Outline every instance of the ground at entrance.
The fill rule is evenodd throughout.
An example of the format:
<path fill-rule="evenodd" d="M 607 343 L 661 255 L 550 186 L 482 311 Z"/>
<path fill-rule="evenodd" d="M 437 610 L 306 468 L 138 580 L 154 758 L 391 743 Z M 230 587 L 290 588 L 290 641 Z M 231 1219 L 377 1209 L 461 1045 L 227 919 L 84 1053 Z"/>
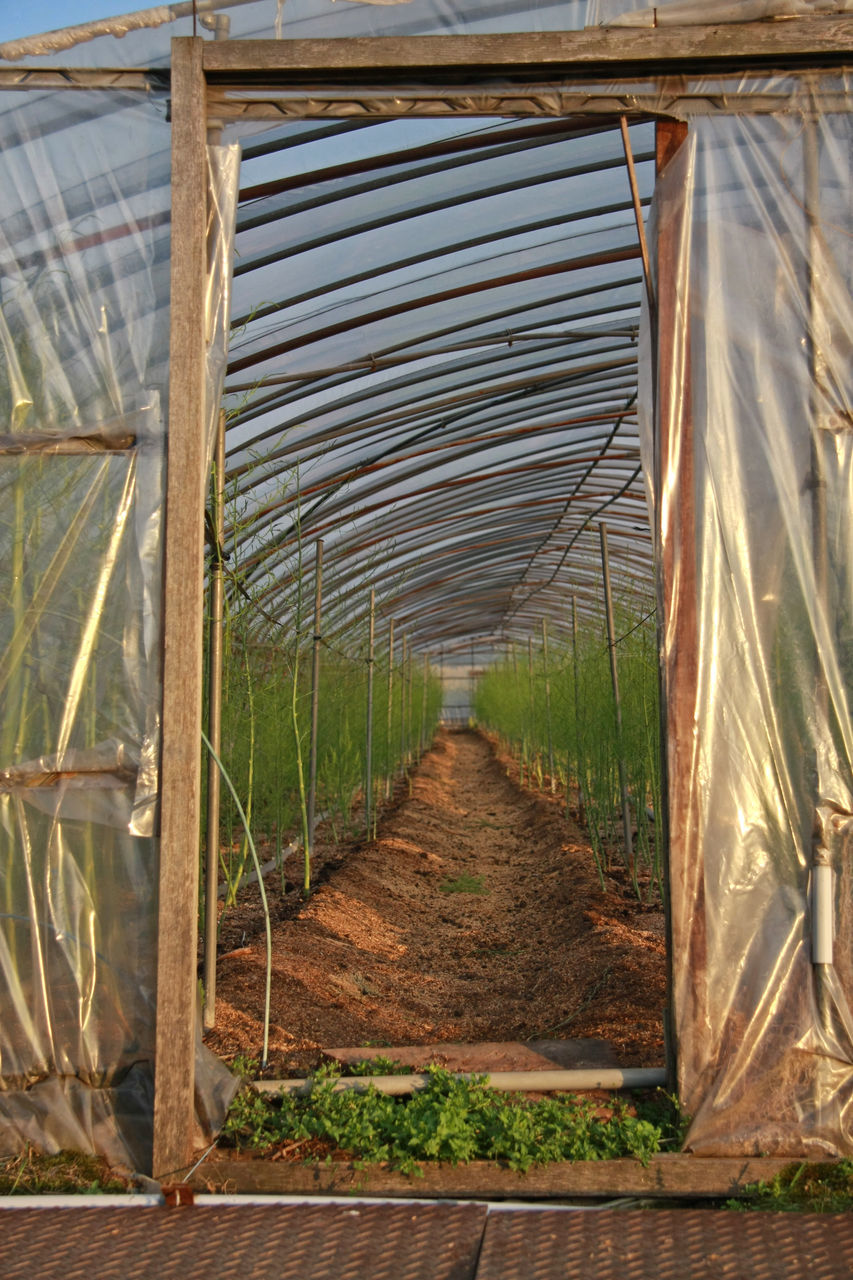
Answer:
<path fill-rule="evenodd" d="M 295 887 L 279 902 L 274 884 L 273 964 L 269 1072 L 274 1077 L 296 1076 L 315 1066 L 335 1046 L 390 1046 L 575 1039 L 605 1040 L 619 1066 L 663 1065 L 662 1013 L 665 995 L 664 917 L 659 900 L 639 901 L 617 865 L 611 868 L 602 891 L 586 835 L 566 814 L 563 799 L 519 786 L 514 765 L 481 734 L 443 730 L 380 821 L 376 840 L 323 845 L 316 889 L 308 903 L 299 903 Z M 228 1061 L 240 1055 L 261 1058 L 265 947 L 256 889 L 250 888 L 222 926 L 216 1026 L 205 1042 Z"/>

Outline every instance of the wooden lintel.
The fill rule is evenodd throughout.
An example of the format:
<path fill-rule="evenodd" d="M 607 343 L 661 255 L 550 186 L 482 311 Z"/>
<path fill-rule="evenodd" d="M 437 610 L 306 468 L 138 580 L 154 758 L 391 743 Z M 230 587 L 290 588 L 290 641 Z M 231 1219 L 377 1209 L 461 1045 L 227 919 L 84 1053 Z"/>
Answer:
<path fill-rule="evenodd" d="M 491 69 L 528 75 L 534 70 L 606 71 L 613 76 L 642 68 L 651 75 L 729 65 L 735 67 L 771 65 L 776 68 L 825 63 L 839 65 L 853 56 L 853 16 L 826 16 L 820 17 L 707 26 L 643 28 L 598 28 L 579 31 L 518 34 L 222 41 L 204 42 L 204 71 L 211 77 L 240 77 L 251 74 L 318 72 L 405 72 Z"/>
<path fill-rule="evenodd" d="M 155 1175 L 164 1177 L 185 1164 L 191 1152 L 193 1132 L 200 772 L 203 604 L 204 508 L 207 472 L 204 423 L 206 232 L 206 111 L 200 40 L 185 38 L 172 41 L 172 192 L 171 319 L 165 547 L 163 684 L 158 957 L 153 1166 Z"/>

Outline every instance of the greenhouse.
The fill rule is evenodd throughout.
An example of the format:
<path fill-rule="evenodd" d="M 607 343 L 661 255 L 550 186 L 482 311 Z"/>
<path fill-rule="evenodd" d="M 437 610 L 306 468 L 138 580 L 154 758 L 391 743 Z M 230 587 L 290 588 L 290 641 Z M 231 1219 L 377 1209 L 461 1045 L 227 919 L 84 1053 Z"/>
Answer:
<path fill-rule="evenodd" d="M 517 748 L 524 770 L 558 776 L 595 826 L 596 778 L 612 775 L 613 826 L 632 876 L 644 856 L 667 910 L 668 1060 L 696 1154 L 853 1155 L 853 573 L 851 89 L 853 20 L 847 0 L 690 0 L 646 8 L 631 0 L 463 1 L 187 0 L 0 46 L 0 129 L 6 178 L 0 224 L 2 457 L 0 688 L 0 1152 L 32 1144 L 98 1151 L 142 1169 L 177 1170 L 221 1123 L 236 1082 L 200 1039 L 213 1017 L 220 787 L 223 821 L 311 844 L 318 813 L 360 806 L 366 834 L 394 777 L 426 750 L 436 721 L 474 718 Z M 592 635 L 618 712 L 617 659 L 642 646 L 645 737 L 617 720 L 607 763 L 581 756 L 578 656 Z M 563 670 L 566 698 L 534 702 Z M 343 704 L 357 682 L 358 714 Z"/>

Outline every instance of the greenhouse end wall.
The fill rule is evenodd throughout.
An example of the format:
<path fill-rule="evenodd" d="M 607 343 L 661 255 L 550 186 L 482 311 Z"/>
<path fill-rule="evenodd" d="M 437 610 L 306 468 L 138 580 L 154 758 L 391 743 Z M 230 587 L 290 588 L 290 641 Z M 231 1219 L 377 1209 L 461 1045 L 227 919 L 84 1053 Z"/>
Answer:
<path fill-rule="evenodd" d="M 849 702 L 853 670 L 853 435 L 851 366 L 853 235 L 850 194 L 853 135 L 850 113 L 817 111 L 809 89 L 781 115 L 692 118 L 687 141 L 663 174 L 655 198 L 658 288 L 673 291 L 672 332 L 660 334 L 657 440 L 646 439 L 646 467 L 655 478 L 658 566 L 668 718 L 674 990 L 680 1099 L 693 1119 L 686 1145 L 696 1153 L 853 1154 L 853 932 L 851 882 L 853 871 L 853 735 Z"/>
<path fill-rule="evenodd" d="M 0 618 L 0 987 L 5 992 L 0 1023 L 0 1152 L 31 1142 L 45 1149 L 92 1149 L 137 1168 L 150 1167 L 156 1005 L 159 735 L 161 692 L 162 552 L 169 324 L 170 136 L 165 100 L 152 92 L 29 92 L 0 95 L 0 122 L 5 178 L 1 245 L 0 401 L 7 426 L 0 442 L 0 568 L 3 608 Z M 208 298 L 208 421 L 212 428 L 221 397 L 238 156 L 234 148 L 211 148 L 211 285 Z M 219 1124 L 233 1083 L 199 1044 L 199 1115 Z"/>
<path fill-rule="evenodd" d="M 657 200 L 658 287 L 673 305 L 655 432 L 646 456 L 657 503 L 659 574 L 669 715 L 674 993 L 681 1098 L 694 1117 L 687 1143 L 697 1152 L 853 1152 L 850 1107 L 853 1072 L 851 859 L 853 744 L 849 707 L 853 613 L 851 536 L 851 134 L 849 113 L 816 111 L 809 90 L 778 115 L 695 116 L 686 145 L 660 182 Z M 0 100 L 0 128 L 7 181 L 0 253 L 3 272 L 0 393 L 8 426 L 0 453 L 0 570 L 5 608 L 0 619 L 0 975 L 6 994 L 0 1032 L 0 1144 L 96 1149 L 141 1168 L 150 1165 L 159 846 L 156 834 L 161 686 L 161 568 L 170 249 L 169 124 L 157 91 L 9 91 Z M 209 297 L 207 421 L 211 430 L 220 399 L 236 169 L 232 158 L 211 154 L 217 252 Z M 229 1076 L 199 1053 L 199 1124 L 215 1129 L 233 1085 Z"/>

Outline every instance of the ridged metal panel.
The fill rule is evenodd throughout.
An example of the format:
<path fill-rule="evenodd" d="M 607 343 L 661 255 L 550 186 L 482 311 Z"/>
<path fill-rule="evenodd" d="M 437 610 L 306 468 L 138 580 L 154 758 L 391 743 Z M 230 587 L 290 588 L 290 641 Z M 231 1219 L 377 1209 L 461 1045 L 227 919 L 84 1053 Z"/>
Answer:
<path fill-rule="evenodd" d="M 473 1280 L 487 1210 L 483 1206 L 405 1205 L 305 1205 L 289 1206 L 191 1206 L 176 1208 L 86 1208 L 32 1209 L 4 1212 L 0 1221 L 0 1278 L 7 1280 L 263 1280 Z"/>
<path fill-rule="evenodd" d="M 853 1273 L 853 1216 L 846 1214 L 808 1215 L 700 1210 L 609 1210 L 569 1213 L 547 1210 L 536 1213 L 502 1213 L 489 1216 L 476 1280 L 694 1280 L 848 1280 Z"/>

